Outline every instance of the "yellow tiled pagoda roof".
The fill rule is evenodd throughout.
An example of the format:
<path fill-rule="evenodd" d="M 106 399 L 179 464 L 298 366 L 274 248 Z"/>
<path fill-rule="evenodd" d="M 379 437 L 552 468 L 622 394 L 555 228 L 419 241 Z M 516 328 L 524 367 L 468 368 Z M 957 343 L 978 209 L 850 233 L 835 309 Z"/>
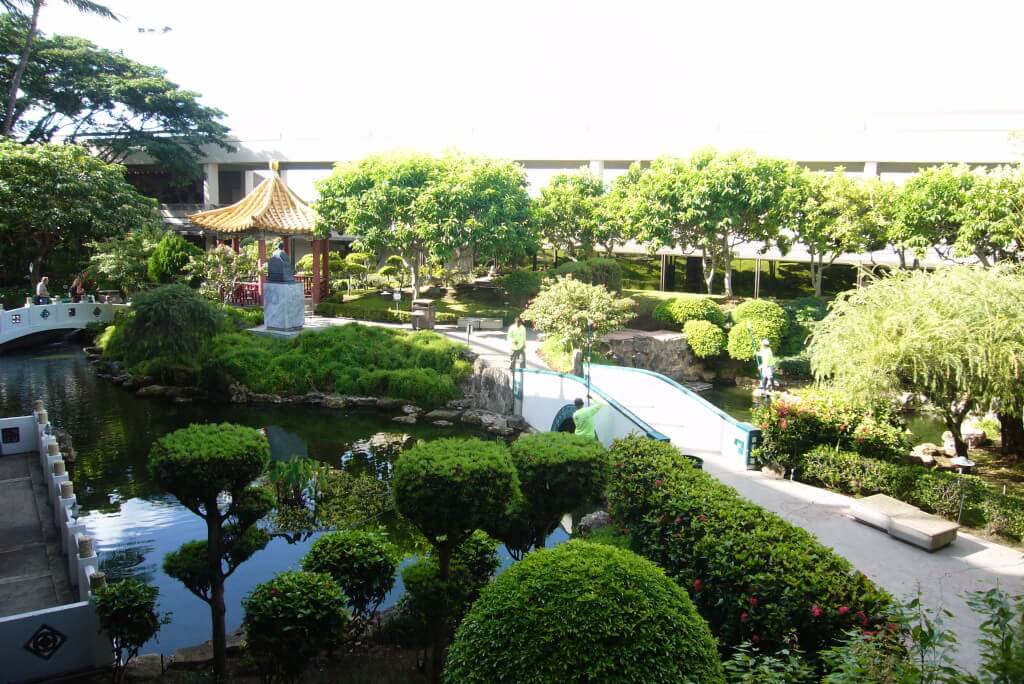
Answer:
<path fill-rule="evenodd" d="M 248 195 L 238 202 L 229 206 L 193 214 L 188 218 L 195 224 L 205 229 L 219 233 L 229 234 L 253 231 L 264 231 L 277 234 L 300 235 L 311 235 L 315 220 L 315 212 L 286 185 L 276 172 L 262 182 Z"/>

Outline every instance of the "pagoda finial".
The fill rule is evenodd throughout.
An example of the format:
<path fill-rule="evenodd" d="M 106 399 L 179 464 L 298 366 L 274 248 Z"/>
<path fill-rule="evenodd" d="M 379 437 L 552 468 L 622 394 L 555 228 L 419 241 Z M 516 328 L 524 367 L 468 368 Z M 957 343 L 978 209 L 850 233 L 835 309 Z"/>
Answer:
<path fill-rule="evenodd" d="M 278 173 L 279 169 L 279 164 L 278 160 L 274 159 L 272 159 L 269 164 L 270 168 L 274 173 Z"/>

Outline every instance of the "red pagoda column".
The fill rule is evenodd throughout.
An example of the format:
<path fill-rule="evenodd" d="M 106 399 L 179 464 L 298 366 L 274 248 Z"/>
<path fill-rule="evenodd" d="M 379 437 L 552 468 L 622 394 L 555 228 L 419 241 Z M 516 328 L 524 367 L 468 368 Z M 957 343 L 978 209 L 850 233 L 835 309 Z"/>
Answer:
<path fill-rule="evenodd" d="M 321 284 L 321 271 L 320 240 L 313 239 L 311 243 L 313 259 L 312 260 L 312 302 L 314 309 L 320 300 Z"/>
<path fill-rule="evenodd" d="M 265 239 L 261 238 L 258 241 L 258 288 L 260 304 L 264 303 L 263 302 L 264 285 L 266 280 L 265 269 L 267 261 L 266 254 L 266 246 Z"/>

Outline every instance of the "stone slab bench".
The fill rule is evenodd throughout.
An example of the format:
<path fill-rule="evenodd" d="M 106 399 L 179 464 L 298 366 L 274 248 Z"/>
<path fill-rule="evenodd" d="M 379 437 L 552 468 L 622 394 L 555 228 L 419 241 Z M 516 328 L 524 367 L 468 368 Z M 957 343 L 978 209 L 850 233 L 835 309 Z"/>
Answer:
<path fill-rule="evenodd" d="M 461 328 L 465 328 L 472 322 L 474 329 L 479 330 L 501 330 L 504 326 L 503 319 L 499 318 L 471 317 L 459 317 L 457 320 L 457 327 Z"/>
<path fill-rule="evenodd" d="M 883 494 L 879 494 L 856 500 L 851 509 L 851 514 L 857 520 L 886 531 L 893 537 L 931 551 L 942 548 L 956 539 L 959 524 L 922 511 L 916 507 Z"/>

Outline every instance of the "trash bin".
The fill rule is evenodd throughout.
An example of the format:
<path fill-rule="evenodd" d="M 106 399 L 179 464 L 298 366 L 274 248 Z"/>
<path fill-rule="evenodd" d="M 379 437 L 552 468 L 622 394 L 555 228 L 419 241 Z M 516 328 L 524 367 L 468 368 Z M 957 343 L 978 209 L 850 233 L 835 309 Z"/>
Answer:
<path fill-rule="evenodd" d="M 436 306 L 434 300 L 430 299 L 413 299 L 411 306 L 411 316 L 413 329 L 434 329 L 435 325 Z"/>

